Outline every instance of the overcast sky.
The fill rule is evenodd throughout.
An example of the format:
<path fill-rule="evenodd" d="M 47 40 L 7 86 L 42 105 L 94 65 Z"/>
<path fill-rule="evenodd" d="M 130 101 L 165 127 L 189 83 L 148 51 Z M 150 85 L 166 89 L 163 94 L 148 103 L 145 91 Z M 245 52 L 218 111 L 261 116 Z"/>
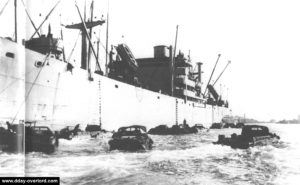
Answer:
<path fill-rule="evenodd" d="M 290 119 L 297 118 L 300 113 L 300 89 L 299 85 L 300 73 L 300 14 L 299 7 L 300 3 L 296 0 L 253 0 L 249 1 L 235 0 L 212 0 L 206 1 L 195 0 L 109 0 L 110 24 L 110 43 L 115 45 L 126 41 L 136 58 L 147 57 L 153 57 L 153 45 L 174 45 L 176 25 L 179 25 L 178 43 L 177 48 L 188 54 L 189 49 L 191 53 L 191 57 L 194 62 L 203 62 L 204 82 L 207 82 L 218 54 L 222 55 L 213 79 L 215 79 L 227 63 L 228 59 L 232 62 L 216 86 L 217 90 L 222 92 L 224 98 L 228 97 L 233 113 L 261 120 L 278 119 Z M 59 14 L 62 14 L 62 23 L 67 24 L 79 22 L 79 17 L 72 0 L 63 0 L 46 23 L 43 29 L 46 33 L 48 24 L 51 23 L 54 34 L 59 37 Z M 34 22 L 38 25 L 50 10 L 56 1 L 52 0 L 27 0 L 27 5 Z M 12 15 L 13 0 L 9 4 L 0 19 L 1 25 L 0 36 L 12 36 L 13 24 Z M 95 5 L 95 16 L 99 17 L 103 14 L 105 18 L 108 10 L 108 1 L 96 0 Z M 69 46 L 73 45 L 77 32 L 65 30 L 66 36 L 65 41 Z M 19 3 L 19 13 L 20 19 L 26 17 L 21 3 Z M 106 24 L 101 29 L 101 40 L 104 45 Z M 28 24 L 26 37 L 32 34 L 32 28 Z M 7 0 L 0 0 L 0 11 L 3 6 Z M 68 47 L 66 51 L 70 51 L 72 47 Z M 80 5 L 84 4 L 79 1 Z"/>

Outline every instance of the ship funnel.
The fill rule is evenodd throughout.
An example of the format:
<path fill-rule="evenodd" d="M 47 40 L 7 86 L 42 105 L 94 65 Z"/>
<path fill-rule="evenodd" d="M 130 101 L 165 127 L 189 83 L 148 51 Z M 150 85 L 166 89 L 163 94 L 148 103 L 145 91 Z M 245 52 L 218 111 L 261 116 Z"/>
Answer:
<path fill-rule="evenodd" d="M 163 58 L 167 58 L 171 57 L 169 55 L 169 50 L 167 46 L 163 45 L 158 45 L 160 46 L 154 46 L 154 58 L 157 59 Z"/>
<path fill-rule="evenodd" d="M 48 26 L 48 32 L 47 36 L 48 38 L 52 38 L 51 27 L 50 23 Z"/>
<path fill-rule="evenodd" d="M 202 63 L 200 62 L 197 63 L 198 69 L 198 82 L 201 83 L 202 81 L 202 75 L 201 77 L 202 69 Z"/>

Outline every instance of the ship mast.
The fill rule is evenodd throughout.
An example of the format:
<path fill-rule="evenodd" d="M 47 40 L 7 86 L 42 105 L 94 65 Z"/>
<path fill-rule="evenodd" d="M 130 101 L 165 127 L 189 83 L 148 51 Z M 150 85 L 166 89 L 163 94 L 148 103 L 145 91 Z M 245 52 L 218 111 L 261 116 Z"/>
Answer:
<path fill-rule="evenodd" d="M 176 28 L 175 44 L 174 45 L 174 51 L 173 55 L 171 52 L 172 57 L 171 58 L 170 72 L 171 76 L 170 74 L 171 78 L 170 83 L 171 83 L 170 88 L 171 86 L 171 96 L 175 95 L 174 94 L 174 67 L 175 63 L 174 60 L 175 62 L 176 48 L 177 44 L 178 30 L 178 24 L 176 27 Z"/>
<path fill-rule="evenodd" d="M 81 63 L 81 68 L 89 71 L 89 80 L 92 80 L 91 73 L 90 69 L 87 69 L 87 67 L 90 68 L 90 64 L 89 66 L 88 61 L 87 54 L 88 56 L 87 40 L 89 43 L 89 47 L 95 57 L 96 61 L 96 67 L 98 67 L 98 69 L 96 72 L 100 73 L 102 75 L 103 72 L 101 70 L 100 64 L 95 50 L 93 46 L 92 42 L 88 29 L 92 29 L 91 28 L 96 26 L 101 25 L 106 22 L 104 20 L 92 21 L 90 21 L 86 22 L 84 18 L 81 14 L 78 6 L 76 2 L 75 0 L 75 5 L 77 9 L 81 22 L 76 24 L 68 25 L 67 24 L 66 28 L 73 29 L 78 29 L 81 31 L 82 35 L 82 40 Z"/>
<path fill-rule="evenodd" d="M 108 6 L 107 19 L 107 23 L 106 27 L 107 25 L 106 30 L 106 49 L 105 47 L 106 51 L 106 65 L 105 63 L 106 70 L 105 75 L 108 76 L 108 40 L 109 42 L 108 38 L 109 40 L 109 34 L 108 36 L 109 32 L 109 8 Z"/>
<path fill-rule="evenodd" d="M 18 41 L 18 37 L 17 22 L 17 0 L 14 0 L 14 8 L 15 6 L 14 11 L 15 17 L 14 15 L 15 19 L 15 40 L 16 44 Z"/>
<path fill-rule="evenodd" d="M 177 43 L 178 31 L 178 27 L 179 27 L 177 24 L 176 29 L 176 34 L 174 48 L 174 54 L 173 55 L 175 59 L 176 56 L 176 51 Z"/>
<path fill-rule="evenodd" d="M 88 61 L 87 59 L 88 68 L 89 78 L 92 78 L 91 73 L 91 66 L 90 62 L 91 54 L 91 49 L 92 45 L 90 44 L 89 43 L 88 52 Z M 92 0 L 91 7 L 90 5 L 91 16 L 90 21 L 93 22 L 93 18 L 94 6 L 94 0 Z M 89 31 L 89 36 L 91 40 L 92 38 L 92 33 L 93 27 L 91 27 Z M 98 61 L 98 58 L 97 59 Z"/>
<path fill-rule="evenodd" d="M 87 41 L 86 36 L 87 36 L 85 31 L 81 30 L 82 36 L 82 46 L 81 50 L 82 48 L 81 53 L 81 68 L 86 70 L 87 68 L 87 60 L 88 62 L 87 55 L 88 51 L 87 50 Z M 84 14 L 83 21 L 81 22 L 86 22 L 86 0 L 84 2 Z"/>

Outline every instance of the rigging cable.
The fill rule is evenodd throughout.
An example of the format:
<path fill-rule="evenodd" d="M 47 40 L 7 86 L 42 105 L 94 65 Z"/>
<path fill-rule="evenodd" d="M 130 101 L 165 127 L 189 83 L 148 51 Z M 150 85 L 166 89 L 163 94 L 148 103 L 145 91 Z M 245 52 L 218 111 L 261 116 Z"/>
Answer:
<path fill-rule="evenodd" d="M 15 83 L 19 80 L 25 81 L 23 80 L 25 79 L 13 77 L 10 76 L 10 78 L 14 78 L 14 80 L 8 85 L 3 89 L 0 91 L 0 95 Z M 32 71 L 33 73 L 34 67 L 33 70 L 30 71 L 25 73 L 24 76 L 25 76 L 31 73 Z M 5 77 L 9 77 L 7 75 L 3 75 Z M 22 74 L 21 76 L 23 76 Z"/>
<path fill-rule="evenodd" d="M 76 0 L 75 1 L 75 5 L 77 9 L 79 16 L 83 25 L 83 29 L 84 33 L 88 40 L 94 56 L 96 59 L 96 64 L 100 71 L 102 71 L 100 65 L 100 64 L 96 55 L 96 53 L 93 47 L 93 44 L 90 37 L 89 36 L 88 32 L 87 31 L 87 27 L 85 23 L 85 20 L 83 19 L 81 14 Z"/>
<path fill-rule="evenodd" d="M 21 0 L 22 3 L 24 7 L 26 13 L 31 23 L 39 37 L 40 37 L 40 32 L 39 34 L 38 30 L 35 25 L 29 14 L 27 9 L 23 0 Z"/>
<path fill-rule="evenodd" d="M 10 0 L 7 0 L 6 4 L 4 5 L 0 12 L 0 17 L 4 11 L 4 10 L 6 7 L 9 1 Z"/>
<path fill-rule="evenodd" d="M 32 84 L 32 85 L 29 90 L 26 96 L 25 97 L 24 101 L 22 102 L 17 112 L 12 121 L 12 125 L 13 124 L 23 105 L 27 100 L 37 80 L 41 72 L 45 65 L 46 61 L 47 61 L 49 56 L 50 56 L 50 53 L 48 53 L 45 58 L 43 62 L 43 64 L 37 75 Z M 25 84 L 26 86 L 26 81 Z"/>
<path fill-rule="evenodd" d="M 60 2 L 62 0 L 59 0 L 47 15 L 43 21 L 38 28 L 30 38 L 29 40 L 30 40 L 34 37 L 38 30 L 40 30 L 40 29 L 45 22 L 49 17 Z"/>

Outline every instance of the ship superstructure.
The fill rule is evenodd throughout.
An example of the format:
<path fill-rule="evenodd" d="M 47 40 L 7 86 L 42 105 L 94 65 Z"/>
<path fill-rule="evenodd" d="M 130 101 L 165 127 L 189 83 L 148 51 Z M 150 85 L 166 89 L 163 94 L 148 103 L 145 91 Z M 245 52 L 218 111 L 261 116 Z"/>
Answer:
<path fill-rule="evenodd" d="M 190 124 L 196 124 L 201 123 L 207 127 L 214 122 L 221 122 L 222 117 L 228 113 L 228 103 L 221 100 L 212 85 L 208 85 L 208 94 L 205 93 L 201 79 L 201 63 L 197 64 L 197 70 L 193 72 L 193 67 L 189 58 L 185 58 L 182 52 L 175 56 L 172 47 L 163 45 L 154 47 L 154 58 L 136 59 L 126 44 L 120 44 L 113 47 L 109 54 L 108 73 L 106 77 L 100 67 L 97 52 L 92 43 L 90 33 L 93 27 L 104 24 L 105 20 L 87 21 L 83 19 L 77 6 L 81 22 L 66 26 L 67 28 L 80 30 L 82 34 L 81 53 L 81 61 L 80 66 L 74 66 L 65 58 L 63 46 L 59 46 L 59 40 L 54 38 L 49 27 L 47 35 L 41 35 L 36 38 L 32 38 L 23 44 L 14 42 L 12 39 L 0 38 L 0 121 L 7 121 L 15 123 L 21 120 L 32 121 L 48 126 L 55 130 L 68 126 L 79 124 L 83 127 L 88 124 L 100 124 L 104 130 L 115 130 L 122 126 L 126 126 L 135 124 L 142 125 L 152 128 L 158 125 L 165 124 L 170 126 L 185 121 Z M 90 57 L 95 57 L 96 67 L 92 67 Z M 212 97 L 208 98 L 211 93 Z"/>

